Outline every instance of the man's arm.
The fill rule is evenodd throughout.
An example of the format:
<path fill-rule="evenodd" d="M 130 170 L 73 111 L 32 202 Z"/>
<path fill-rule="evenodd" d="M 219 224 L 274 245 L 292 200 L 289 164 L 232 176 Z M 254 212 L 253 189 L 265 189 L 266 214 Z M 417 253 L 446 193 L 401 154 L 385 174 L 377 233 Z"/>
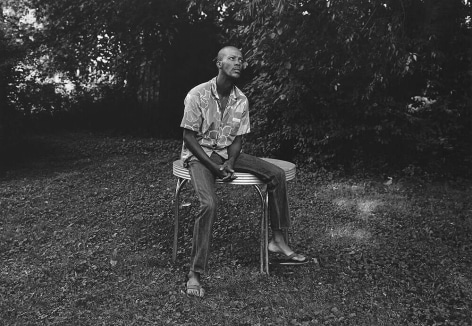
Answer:
<path fill-rule="evenodd" d="M 217 176 L 222 179 L 224 179 L 230 175 L 225 169 L 221 169 L 221 166 L 213 162 L 204 151 L 201 146 L 198 142 L 196 138 L 197 132 L 184 128 L 183 135 L 183 140 L 186 146 L 198 160 L 208 168 L 212 172 Z"/>
<path fill-rule="evenodd" d="M 232 143 L 228 148 L 228 160 L 219 168 L 230 174 L 231 179 L 234 172 L 234 164 L 238 157 L 241 151 L 242 145 L 242 136 L 240 136 L 242 135 L 236 136 Z"/>

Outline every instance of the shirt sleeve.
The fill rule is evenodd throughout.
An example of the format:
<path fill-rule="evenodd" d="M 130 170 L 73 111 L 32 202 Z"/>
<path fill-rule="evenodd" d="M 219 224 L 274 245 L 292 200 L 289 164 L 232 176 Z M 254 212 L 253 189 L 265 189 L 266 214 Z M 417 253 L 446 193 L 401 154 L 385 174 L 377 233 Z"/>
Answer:
<path fill-rule="evenodd" d="M 240 127 L 237 133 L 237 135 L 243 135 L 249 133 L 250 133 L 250 126 L 249 111 L 249 107 L 247 99 L 245 102 L 243 111 L 241 116 L 241 120 Z"/>
<path fill-rule="evenodd" d="M 191 130 L 196 132 L 200 131 L 203 119 L 202 118 L 202 113 L 200 109 L 199 103 L 199 97 L 188 93 L 184 101 L 184 112 L 180 127 Z"/>

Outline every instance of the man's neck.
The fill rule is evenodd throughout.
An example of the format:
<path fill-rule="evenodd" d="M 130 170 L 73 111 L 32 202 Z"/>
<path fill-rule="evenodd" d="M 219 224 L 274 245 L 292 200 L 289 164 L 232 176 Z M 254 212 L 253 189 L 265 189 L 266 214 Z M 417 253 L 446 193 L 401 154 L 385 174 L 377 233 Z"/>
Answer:
<path fill-rule="evenodd" d="M 216 85 L 217 91 L 219 95 L 224 96 L 229 96 L 234 85 L 234 83 L 232 79 L 226 77 L 226 76 L 220 74 L 217 76 Z"/>

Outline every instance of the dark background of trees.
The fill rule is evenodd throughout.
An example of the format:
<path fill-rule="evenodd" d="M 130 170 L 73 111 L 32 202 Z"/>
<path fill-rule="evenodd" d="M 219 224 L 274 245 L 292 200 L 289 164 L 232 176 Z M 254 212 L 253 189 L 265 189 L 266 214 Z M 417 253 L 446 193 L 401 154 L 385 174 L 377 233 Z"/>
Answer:
<path fill-rule="evenodd" d="M 192 87 L 213 77 L 217 73 L 213 60 L 220 46 L 232 44 L 242 47 L 249 66 L 239 84 L 250 98 L 254 149 L 259 155 L 271 155 L 318 167 L 369 168 L 395 168 L 411 174 L 420 171 L 467 175 L 472 164 L 471 37 L 471 6 L 468 1 L 456 0 L 331 0 L 294 1 L 282 0 L 211 1 L 169 0 L 142 1 L 132 0 L 62 0 L 1 0 L 0 5 L 0 151 L 3 164 L 24 134 L 69 129 L 110 130 L 114 132 L 177 138 L 182 134 L 179 126 L 186 92 Z M 30 9 L 34 9 L 35 25 L 21 20 Z M 74 87 L 70 92 L 60 91 L 66 81 Z"/>

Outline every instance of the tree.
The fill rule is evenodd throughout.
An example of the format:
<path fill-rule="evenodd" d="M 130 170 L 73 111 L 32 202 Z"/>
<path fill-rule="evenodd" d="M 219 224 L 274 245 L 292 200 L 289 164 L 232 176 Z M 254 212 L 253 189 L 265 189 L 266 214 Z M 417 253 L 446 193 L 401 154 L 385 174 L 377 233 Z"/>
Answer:
<path fill-rule="evenodd" d="M 24 6 L 27 1 L 7 1 L 0 2 L 0 174 L 4 172 L 8 160 L 10 149 L 15 146 L 20 132 L 18 116 L 12 105 L 12 99 L 17 89 L 20 74 L 16 69 L 18 63 L 23 60 L 31 43 L 30 37 L 33 35 L 28 25 L 20 20 L 21 13 L 17 12 L 23 10 Z"/>
<path fill-rule="evenodd" d="M 110 0 L 100 1 L 92 0 L 80 2 L 69 0 L 59 2 L 51 0 L 35 0 L 36 9 L 45 27 L 45 40 L 50 48 L 54 49 L 54 56 L 49 58 L 55 62 L 57 67 L 66 72 L 69 78 L 74 81 L 79 92 L 83 94 L 90 93 L 91 89 L 83 89 L 88 85 L 92 85 L 95 90 L 91 102 L 96 102 L 96 90 L 104 87 L 113 91 L 106 93 L 98 91 L 116 114 L 119 107 L 125 105 L 122 111 L 128 115 L 136 114 L 143 117 L 142 123 L 148 121 L 167 129 L 168 108 L 163 106 L 160 92 L 163 74 L 170 78 L 167 62 L 172 61 L 175 49 L 174 41 L 182 38 L 182 31 L 189 33 L 193 30 L 208 30 L 206 21 L 214 19 L 216 9 L 206 12 L 203 17 L 197 10 L 188 10 L 188 2 L 183 0 L 173 0 L 145 2 L 133 0 L 117 1 Z M 104 83 L 99 84 L 107 74 L 110 78 Z M 191 34 L 201 40 L 205 35 Z M 114 97 L 119 99 L 117 101 L 109 100 Z M 211 35 L 215 35 L 215 31 L 210 31 Z"/>
<path fill-rule="evenodd" d="M 87 118 L 100 124 L 117 116 L 130 130 L 145 125 L 158 127 L 161 135 L 179 134 L 178 122 L 181 117 L 182 99 L 189 88 L 213 75 L 214 66 L 211 60 L 220 45 L 231 43 L 241 46 L 250 64 L 242 84 L 251 101 L 253 128 L 262 152 L 319 164 L 342 164 L 348 167 L 354 162 L 397 163 L 401 168 L 410 164 L 427 165 L 434 161 L 438 168 L 448 165 L 452 166 L 470 156 L 471 139 L 470 112 L 471 93 L 470 54 L 471 43 L 470 30 L 471 4 L 465 1 L 415 0 L 299 0 L 246 0 L 242 1 L 168 0 L 145 2 L 134 0 L 87 0 L 83 1 L 23 0 L 24 5 L 35 10 L 35 15 L 43 27 L 34 35 L 27 59 L 42 58 L 41 69 L 47 74 L 61 73 L 75 84 L 74 99 L 86 114 L 104 113 L 103 119 Z M 44 90 L 35 87 L 37 96 L 36 101 L 43 101 Z M 135 125 L 129 123 L 139 116 Z"/>
<path fill-rule="evenodd" d="M 460 152 L 462 160 L 470 143 L 470 121 L 462 119 L 470 116 L 470 76 L 465 69 L 470 66 L 470 44 L 470 4 L 457 0 L 448 2 L 411 0 L 395 1 L 346 0 L 288 1 L 278 0 L 270 1 L 254 0 L 243 4 L 236 2 L 228 3 L 240 23 L 233 31 L 234 39 L 247 48 L 247 58 L 256 76 L 245 88 L 253 103 L 253 119 L 257 137 L 264 137 L 265 150 L 291 157 L 298 155 L 304 160 L 328 163 L 341 163 L 347 166 L 358 160 L 396 162 L 401 166 L 434 162 L 446 162 L 450 154 Z M 243 7 L 252 15 L 241 15 Z"/>

